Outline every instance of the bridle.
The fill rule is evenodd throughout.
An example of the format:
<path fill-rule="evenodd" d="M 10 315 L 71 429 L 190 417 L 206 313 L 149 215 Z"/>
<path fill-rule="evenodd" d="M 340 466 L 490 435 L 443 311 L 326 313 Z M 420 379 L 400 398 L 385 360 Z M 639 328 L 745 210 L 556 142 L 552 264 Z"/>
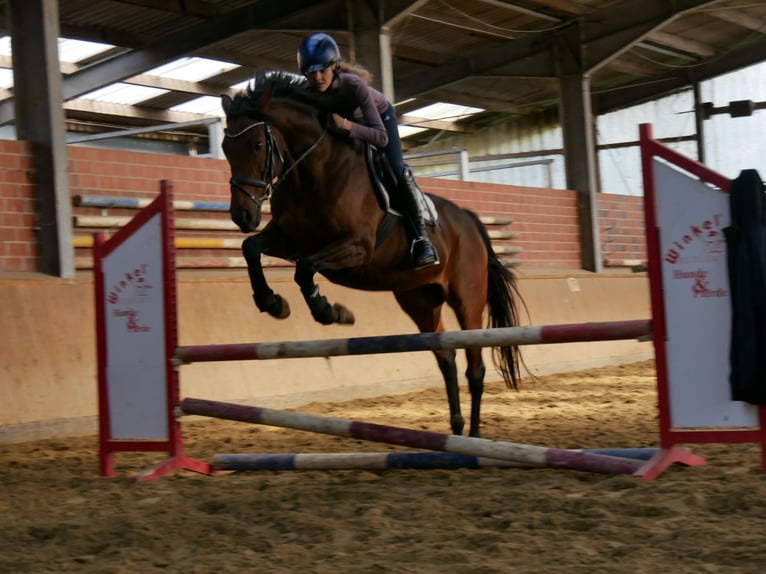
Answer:
<path fill-rule="evenodd" d="M 229 181 L 231 187 L 241 192 L 257 205 L 259 211 L 265 200 L 269 199 L 273 190 L 283 182 L 289 173 L 297 167 L 319 144 L 327 132 L 326 126 L 316 141 L 305 151 L 286 169 L 278 176 L 274 177 L 275 159 L 275 152 L 281 166 L 285 165 L 282 153 L 267 121 L 257 121 L 247 126 L 238 132 L 234 133 L 224 130 L 224 137 L 233 138 L 239 137 L 256 127 L 263 125 L 266 136 L 266 148 L 267 158 L 264 173 L 264 179 L 259 179 L 237 176 L 232 176 Z M 263 189 L 263 192 L 258 198 L 245 187 L 247 186 Z"/>

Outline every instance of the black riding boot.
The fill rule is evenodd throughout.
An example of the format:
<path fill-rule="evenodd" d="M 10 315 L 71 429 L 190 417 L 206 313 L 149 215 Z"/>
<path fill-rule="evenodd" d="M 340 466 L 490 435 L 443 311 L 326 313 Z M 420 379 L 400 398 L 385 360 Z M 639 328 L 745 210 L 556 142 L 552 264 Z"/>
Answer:
<path fill-rule="evenodd" d="M 399 186 L 401 206 L 405 220 L 405 226 L 411 243 L 410 250 L 412 265 L 416 270 L 439 264 L 438 256 L 426 233 L 425 226 L 418 203 L 417 193 L 420 193 L 414 178 L 408 167 L 406 167 L 400 177 Z"/>

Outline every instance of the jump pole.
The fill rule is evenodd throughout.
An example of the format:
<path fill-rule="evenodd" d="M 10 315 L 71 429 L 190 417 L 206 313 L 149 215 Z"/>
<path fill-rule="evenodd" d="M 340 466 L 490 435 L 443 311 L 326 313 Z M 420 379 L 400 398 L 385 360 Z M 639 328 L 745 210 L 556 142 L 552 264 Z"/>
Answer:
<path fill-rule="evenodd" d="M 645 338 L 651 333 L 651 322 L 646 319 L 625 321 L 469 330 L 463 331 L 314 340 L 291 342 L 279 342 L 189 346 L 177 347 L 174 356 L 176 366 L 196 362 L 321 357 L 451 349 L 459 348 L 603 341 Z"/>
<path fill-rule="evenodd" d="M 607 474 L 636 474 L 646 463 L 640 460 L 620 458 L 598 454 L 445 434 L 321 416 L 303 413 L 299 413 L 193 398 L 184 398 L 179 404 L 181 415 L 196 415 L 280 427 L 410 447 L 523 463 L 535 466 L 586 471 Z"/>
<path fill-rule="evenodd" d="M 296 470 L 374 470 L 397 469 L 418 470 L 451 469 L 510 468 L 530 468 L 530 464 L 445 452 L 337 452 L 333 453 L 298 453 L 256 454 L 224 453 L 213 455 L 212 470 L 223 471 Z M 616 449 L 578 449 L 579 451 L 618 457 L 648 460 L 660 449 L 654 448 L 618 448 Z"/>

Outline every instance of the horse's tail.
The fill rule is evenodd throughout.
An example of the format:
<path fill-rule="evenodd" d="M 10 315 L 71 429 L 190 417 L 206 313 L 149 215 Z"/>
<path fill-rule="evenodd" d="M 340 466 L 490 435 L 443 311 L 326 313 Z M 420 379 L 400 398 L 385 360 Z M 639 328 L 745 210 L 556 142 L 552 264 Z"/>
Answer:
<path fill-rule="evenodd" d="M 488 315 L 487 327 L 492 328 L 502 328 L 519 326 L 519 317 L 518 302 L 527 308 L 518 289 L 516 277 L 512 271 L 504 266 L 502 261 L 495 252 L 486 228 L 477 215 L 466 209 L 473 219 L 486 247 L 488 255 L 487 267 L 488 279 L 487 301 Z M 507 346 L 493 347 L 492 355 L 495 366 L 502 376 L 508 388 L 517 389 L 521 378 L 520 370 L 523 363 L 520 350 L 516 344 Z"/>

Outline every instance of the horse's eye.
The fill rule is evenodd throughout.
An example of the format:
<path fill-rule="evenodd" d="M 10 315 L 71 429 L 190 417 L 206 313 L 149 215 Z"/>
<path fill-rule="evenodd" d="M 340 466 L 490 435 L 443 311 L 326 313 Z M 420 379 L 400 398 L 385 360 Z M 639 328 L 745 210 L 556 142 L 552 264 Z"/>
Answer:
<path fill-rule="evenodd" d="M 253 149 L 256 151 L 260 150 L 263 146 L 263 142 L 259 140 L 254 142 L 253 143 Z"/>

